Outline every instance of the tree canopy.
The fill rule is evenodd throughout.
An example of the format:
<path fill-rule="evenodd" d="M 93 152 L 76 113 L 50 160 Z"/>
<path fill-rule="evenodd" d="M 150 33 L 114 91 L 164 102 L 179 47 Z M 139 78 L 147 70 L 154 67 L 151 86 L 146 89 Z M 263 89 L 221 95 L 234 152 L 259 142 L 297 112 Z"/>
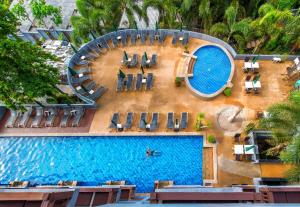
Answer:
<path fill-rule="evenodd" d="M 43 50 L 40 47 L 24 41 L 17 37 L 16 32 L 17 18 L 9 11 L 8 7 L 0 4 L 0 62 L 0 101 L 5 104 L 8 108 L 17 109 L 24 109 L 23 105 L 26 104 L 35 103 L 39 98 L 52 97 L 56 98 L 61 92 L 55 88 L 59 81 L 59 73 L 58 69 L 47 63 L 50 61 L 55 61 L 56 58 Z M 15 37 L 13 39 L 9 38 L 9 34 Z"/>

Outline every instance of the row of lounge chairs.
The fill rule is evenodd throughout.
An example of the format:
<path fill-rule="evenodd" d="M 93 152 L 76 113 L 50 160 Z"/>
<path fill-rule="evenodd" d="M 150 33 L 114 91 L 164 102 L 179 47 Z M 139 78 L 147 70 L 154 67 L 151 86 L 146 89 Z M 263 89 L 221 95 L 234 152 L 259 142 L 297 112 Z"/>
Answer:
<path fill-rule="evenodd" d="M 141 66 L 144 67 L 150 68 L 156 65 L 157 63 L 157 54 L 153 54 L 151 58 L 152 59 L 147 59 L 146 55 L 144 54 L 142 57 L 142 59 Z"/>
<path fill-rule="evenodd" d="M 108 89 L 103 86 L 100 86 L 98 87 L 95 82 L 91 80 L 91 76 L 88 74 L 92 72 L 90 68 L 88 67 L 86 68 L 81 68 L 77 70 L 75 69 L 70 69 L 71 72 L 73 76 L 72 77 L 72 84 L 73 82 L 75 88 L 78 93 L 90 99 L 95 100 L 96 100 L 102 96 L 107 90 Z"/>
<path fill-rule="evenodd" d="M 119 92 L 126 90 L 124 91 L 129 91 L 133 90 L 135 77 L 134 76 L 133 74 L 126 74 L 128 75 L 124 78 L 119 74 L 118 73 L 117 86 L 116 91 Z M 145 77 L 141 74 L 137 74 L 135 85 L 135 90 L 142 90 L 143 86 L 144 83 L 145 85 L 145 90 L 151 90 L 153 86 L 153 82 L 154 78 L 153 73 L 149 73 L 148 72 L 147 77 Z"/>
<path fill-rule="evenodd" d="M 186 33 L 181 34 L 178 32 L 174 32 L 173 34 L 172 45 L 176 45 L 178 41 L 181 41 L 182 45 L 187 45 L 189 40 L 189 33 L 185 32 Z"/>
<path fill-rule="evenodd" d="M 128 68 L 130 68 L 137 67 L 138 63 L 138 55 L 134 53 L 131 59 L 130 56 L 124 54 L 123 57 L 122 63 Z M 141 64 L 142 67 L 146 67 L 149 68 L 154 67 L 157 63 L 157 54 L 153 54 L 151 58 L 152 59 L 148 59 L 146 55 L 144 54 L 143 53 Z"/>
<path fill-rule="evenodd" d="M 59 114 L 59 109 L 55 107 L 51 107 L 44 110 L 44 108 L 42 107 L 26 107 L 26 111 L 25 112 L 21 112 L 13 110 L 10 110 L 10 116 L 5 126 L 7 128 L 21 127 L 25 128 L 28 125 L 30 117 L 33 116 L 32 122 L 30 126 L 32 128 L 37 128 L 45 126 L 46 127 L 53 127 L 54 125 L 55 120 Z M 73 127 L 78 127 L 81 120 L 83 116 L 85 111 L 83 107 L 75 107 L 73 108 L 69 107 L 65 107 L 67 108 L 63 108 L 63 115 L 61 119 L 60 124 L 61 127 L 65 127 L 69 126 L 68 123 L 73 117 L 72 123 L 69 124 Z M 43 117 L 45 120 L 44 125 L 42 125 L 42 121 Z"/>
<path fill-rule="evenodd" d="M 158 129 L 159 125 L 159 114 L 158 112 L 152 113 L 152 117 L 150 122 L 147 122 L 148 114 L 147 112 L 142 112 L 140 115 L 139 123 L 138 128 L 143 130 L 150 131 L 154 131 Z M 181 118 L 180 123 L 178 119 L 177 118 L 174 122 L 174 112 L 169 112 L 167 115 L 167 129 L 172 129 L 170 130 L 178 131 L 181 129 L 186 129 L 188 126 L 188 112 L 182 112 L 181 114 Z M 126 121 L 124 125 L 120 123 L 120 113 L 114 113 L 111 119 L 110 123 L 109 128 L 118 130 L 119 131 L 123 131 L 123 129 L 129 129 L 132 127 L 134 119 L 134 113 L 132 112 L 128 112 L 126 117 Z"/>

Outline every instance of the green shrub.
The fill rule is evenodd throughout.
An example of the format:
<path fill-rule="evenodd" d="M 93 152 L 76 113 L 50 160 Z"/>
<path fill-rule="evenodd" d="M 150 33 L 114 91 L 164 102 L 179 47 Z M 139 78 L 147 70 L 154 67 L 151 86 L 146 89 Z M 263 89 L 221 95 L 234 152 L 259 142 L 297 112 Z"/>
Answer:
<path fill-rule="evenodd" d="M 244 130 L 245 134 L 247 134 L 248 135 L 251 131 L 255 129 L 256 127 L 255 123 L 252 123 L 252 122 L 248 124 L 247 125 Z"/>
<path fill-rule="evenodd" d="M 210 135 L 207 137 L 207 141 L 210 143 L 216 143 L 216 139 L 214 135 Z"/>
<path fill-rule="evenodd" d="M 231 96 L 232 92 L 232 89 L 228 87 L 224 90 L 224 95 L 228 97 Z"/>
<path fill-rule="evenodd" d="M 182 83 L 182 81 L 180 77 L 176 77 L 175 79 L 175 83 L 176 87 L 180 87 Z"/>

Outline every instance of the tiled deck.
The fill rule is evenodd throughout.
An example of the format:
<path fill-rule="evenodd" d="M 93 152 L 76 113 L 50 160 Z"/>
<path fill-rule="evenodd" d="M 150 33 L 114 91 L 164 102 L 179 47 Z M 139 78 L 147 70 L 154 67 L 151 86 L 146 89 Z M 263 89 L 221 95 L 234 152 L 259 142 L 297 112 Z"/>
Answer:
<path fill-rule="evenodd" d="M 93 78 L 98 84 L 106 86 L 109 90 L 98 101 L 99 107 L 92 119 L 91 128 L 87 125 L 83 127 L 81 132 L 88 132 L 93 134 L 110 132 L 109 126 L 111 117 L 114 112 L 121 112 L 121 122 L 125 123 L 125 114 L 130 111 L 135 113 L 134 125 L 130 132 L 145 133 L 140 131 L 137 127 L 139 117 L 141 112 L 159 112 L 160 116 L 158 132 L 166 132 L 166 118 L 167 112 L 175 112 L 178 119 L 181 112 L 185 111 L 189 112 L 189 124 L 186 132 L 194 132 L 194 125 L 196 116 L 200 112 L 204 112 L 207 118 L 213 123 L 213 127 L 205 132 L 207 135 L 212 134 L 216 135 L 218 142 L 218 156 L 224 161 L 233 161 L 232 148 L 233 147 L 232 136 L 233 132 L 226 132 L 219 127 L 216 120 L 218 113 L 222 108 L 230 106 L 237 106 L 243 108 L 243 126 L 255 119 L 257 110 L 264 110 L 272 104 L 286 99 L 291 88 L 292 84 L 287 82 L 281 74 L 285 74 L 286 66 L 291 64 L 288 62 L 277 64 L 270 61 L 259 61 L 262 89 L 260 95 L 246 94 L 244 90 L 244 83 L 245 75 L 242 70 L 243 61 L 235 61 L 235 71 L 233 79 L 233 88 L 231 97 L 226 97 L 222 94 L 213 99 L 207 100 L 201 99 L 195 96 L 184 85 L 180 87 L 175 87 L 175 83 L 176 69 L 181 59 L 184 48 L 180 46 L 175 47 L 171 46 L 171 38 L 167 38 L 164 46 L 159 46 L 156 42 L 154 46 L 144 45 L 121 47 L 111 50 L 94 61 L 92 65 L 93 73 Z M 150 91 L 134 91 L 117 93 L 116 88 L 117 74 L 120 67 L 124 49 L 130 55 L 136 52 L 139 56 L 139 61 L 145 50 L 150 57 L 153 53 L 158 54 L 158 65 L 152 69 L 145 69 L 145 73 L 150 72 L 154 74 L 154 88 Z M 222 186 L 226 185 L 247 183 L 251 183 L 252 178 L 243 176 L 236 172 L 236 169 L 226 170 L 218 167 L 218 185 Z M 202 44 L 206 44 L 206 41 L 191 39 L 188 50 L 192 51 Z M 18 132 L 33 133 L 32 129 L 2 129 L 2 133 Z M 58 132 L 76 132 L 77 129 L 72 128 L 62 129 L 58 127 L 46 130 Z M 122 68 L 123 72 L 128 73 L 136 74 L 141 72 L 139 68 L 131 69 Z M 253 170 L 254 174 L 258 166 L 249 163 L 249 171 Z M 211 177 L 211 170 L 205 170 L 205 176 Z M 40 132 L 41 131 L 45 133 L 45 129 L 33 129 Z M 206 166 L 213 166 L 210 162 Z M 239 163 L 234 164 L 239 168 Z"/>

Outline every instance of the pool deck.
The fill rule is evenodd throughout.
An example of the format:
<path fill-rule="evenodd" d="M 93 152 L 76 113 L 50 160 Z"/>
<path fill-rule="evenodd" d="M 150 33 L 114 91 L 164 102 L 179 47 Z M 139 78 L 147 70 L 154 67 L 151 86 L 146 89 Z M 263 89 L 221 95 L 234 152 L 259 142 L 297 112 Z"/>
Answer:
<path fill-rule="evenodd" d="M 233 156 L 232 152 L 233 144 L 232 137 L 234 133 L 241 132 L 241 128 L 235 131 L 225 131 L 218 126 L 217 119 L 218 113 L 221 109 L 232 106 L 242 107 L 243 111 L 243 115 L 242 126 L 256 119 L 256 112 L 265 110 L 271 105 L 275 103 L 286 99 L 292 86 L 288 81 L 284 80 L 283 75 L 291 62 L 277 63 L 270 61 L 263 61 L 259 60 L 262 89 L 259 95 L 249 94 L 245 94 L 244 83 L 245 75 L 242 70 L 243 61 L 235 60 L 235 72 L 232 80 L 233 86 L 231 97 L 226 97 L 222 94 L 212 99 L 205 100 L 195 96 L 184 84 L 180 87 L 175 86 L 176 67 L 182 62 L 184 47 L 179 45 L 175 47 L 170 43 L 172 39 L 168 37 L 163 46 L 159 46 L 157 42 L 153 46 L 145 45 L 140 45 L 138 41 L 136 46 L 121 47 L 109 50 L 108 52 L 95 60 L 92 65 L 93 72 L 92 76 L 96 83 L 106 86 L 109 90 L 98 100 L 99 108 L 92 117 L 92 121 L 86 130 L 87 125 L 74 130 L 74 128 L 62 129 L 58 127 L 50 128 L 45 131 L 45 128 L 39 129 L 1 129 L 1 135 L 19 134 L 24 136 L 27 133 L 47 133 L 51 134 L 74 133 L 90 135 L 116 133 L 108 128 L 112 114 L 119 111 L 121 115 L 121 122 L 125 123 L 125 116 L 127 112 L 131 111 L 135 113 L 133 128 L 126 132 L 119 133 L 120 135 L 130 133 L 141 135 L 146 133 L 137 128 L 139 116 L 141 112 L 159 112 L 160 114 L 158 134 L 168 132 L 166 129 L 166 117 L 168 112 L 175 112 L 178 119 L 181 112 L 189 112 L 189 121 L 188 128 L 182 132 L 195 132 L 194 127 L 196 117 L 199 112 L 204 112 L 207 119 L 211 121 L 213 126 L 209 129 L 200 133 L 206 135 L 214 134 L 217 138 L 218 143 L 217 148 L 218 163 L 217 176 L 218 181 L 217 186 L 224 186 L 234 184 L 252 183 L 252 176 L 260 176 L 261 172 L 258 165 L 249 163 L 233 161 Z M 140 62 L 142 54 L 146 51 L 149 57 L 155 52 L 158 56 L 158 65 L 152 69 L 144 69 L 146 73 L 150 72 L 154 74 L 154 82 L 152 91 L 133 91 L 116 93 L 117 74 L 120 67 L 124 49 L 131 57 L 133 53 L 138 53 Z M 209 42 L 197 39 L 191 39 L 189 45 L 189 51 L 193 51 L 200 46 Z M 213 171 L 210 168 L 214 165 L 205 158 L 205 166 L 208 166 L 203 175 L 210 177 Z M 141 72 L 139 68 L 130 69 L 122 68 L 124 73 L 129 73 L 136 74 Z M 205 150 L 204 154 L 211 157 L 211 152 Z M 228 164 L 234 168 L 225 167 Z M 247 175 L 243 173 L 247 171 Z"/>

